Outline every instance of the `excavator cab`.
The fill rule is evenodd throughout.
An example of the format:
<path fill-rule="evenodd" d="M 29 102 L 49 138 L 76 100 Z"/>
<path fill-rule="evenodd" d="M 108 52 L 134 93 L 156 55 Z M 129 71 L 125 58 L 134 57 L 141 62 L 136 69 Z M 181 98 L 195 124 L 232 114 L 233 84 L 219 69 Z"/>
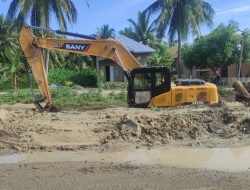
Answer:
<path fill-rule="evenodd" d="M 134 107 L 148 107 L 149 103 L 150 103 L 151 99 L 159 95 L 170 91 L 171 87 L 171 82 L 169 69 L 165 67 L 145 67 L 143 68 L 137 68 L 132 70 L 130 76 L 128 91 L 128 100 L 129 106 Z"/>

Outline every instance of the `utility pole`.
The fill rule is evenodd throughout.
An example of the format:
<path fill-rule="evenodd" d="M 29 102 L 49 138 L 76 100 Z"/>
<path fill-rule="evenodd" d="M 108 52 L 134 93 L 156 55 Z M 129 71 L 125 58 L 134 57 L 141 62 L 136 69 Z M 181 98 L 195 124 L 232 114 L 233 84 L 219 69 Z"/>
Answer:
<path fill-rule="evenodd" d="M 239 29 L 238 28 L 237 32 L 240 36 L 241 37 L 240 50 L 240 57 L 238 71 L 238 80 L 241 80 L 241 70 L 243 57 L 244 43 L 244 31 L 243 31 Z"/>
<path fill-rule="evenodd" d="M 240 60 L 239 65 L 238 78 L 240 81 L 241 77 L 241 72 L 242 62 L 243 52 L 244 46 L 243 39 L 241 39 L 241 48 L 240 52 L 241 50 L 240 55 Z"/>

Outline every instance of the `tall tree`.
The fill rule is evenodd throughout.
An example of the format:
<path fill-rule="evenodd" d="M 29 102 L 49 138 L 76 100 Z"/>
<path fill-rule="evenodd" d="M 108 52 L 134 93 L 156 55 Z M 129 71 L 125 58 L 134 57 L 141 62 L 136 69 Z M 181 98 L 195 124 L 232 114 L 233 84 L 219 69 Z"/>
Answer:
<path fill-rule="evenodd" d="M 17 21 L 16 19 L 12 20 L 10 20 L 6 19 L 3 15 L 0 15 L 0 83 L 2 84 L 11 80 L 12 82 L 13 89 L 17 89 L 17 79 L 20 74 L 24 71 L 24 66 L 19 47 L 17 37 L 18 39 L 18 32 Z"/>
<path fill-rule="evenodd" d="M 3 15 L 0 15 L 0 52 L 7 48 L 16 48 L 17 44 L 17 29 L 18 31 L 17 24 L 17 19 L 11 20 L 6 19 Z"/>
<path fill-rule="evenodd" d="M 148 64 L 154 66 L 162 66 L 171 67 L 173 61 L 170 54 L 169 49 L 169 47 L 167 43 L 159 41 L 155 41 L 151 43 L 150 42 L 150 46 L 157 50 L 150 56 L 148 60 Z"/>
<path fill-rule="evenodd" d="M 138 16 L 137 21 L 131 20 L 133 19 L 128 19 L 128 21 L 131 25 L 130 27 L 126 27 L 124 30 L 120 31 L 120 34 L 124 35 L 144 44 L 149 44 L 150 41 L 154 40 L 154 33 L 155 29 L 154 27 L 154 23 L 150 23 L 150 14 L 148 14 L 144 12 L 138 12 Z"/>
<path fill-rule="evenodd" d="M 87 68 L 92 66 L 92 65 L 94 61 L 94 57 L 90 56 L 80 55 L 79 54 L 67 53 L 65 56 L 65 60 L 63 66 L 65 68 L 72 70 L 82 71 Z"/>
<path fill-rule="evenodd" d="M 98 35 L 102 38 L 106 39 L 110 38 L 114 38 L 115 36 L 115 30 L 113 28 L 109 28 L 111 27 L 107 24 L 102 25 L 100 28 L 97 29 L 97 35 Z"/>
<path fill-rule="evenodd" d="M 126 36 L 132 39 L 136 40 L 135 32 L 134 32 L 132 27 L 130 25 L 129 27 L 125 27 L 124 29 L 119 31 L 119 34 Z"/>
<path fill-rule="evenodd" d="M 51 16 L 54 14 L 61 30 L 67 30 L 67 21 L 71 24 L 75 23 L 77 19 L 77 10 L 75 7 L 74 3 L 70 0 L 62 0 L 58 1 L 52 0 L 42 0 L 44 1 L 36 0 L 12 0 L 12 1 L 8 10 L 7 17 L 11 19 L 15 18 L 16 17 L 21 21 L 19 22 L 23 23 L 25 19 L 29 18 L 30 20 L 31 25 L 35 26 L 39 26 L 47 28 L 49 28 L 50 24 Z"/>
<path fill-rule="evenodd" d="M 246 29 L 242 32 L 241 37 L 242 37 L 241 41 L 242 39 L 243 49 L 243 59 L 244 63 L 248 63 L 249 65 L 250 61 L 250 29 Z"/>
<path fill-rule="evenodd" d="M 159 13 L 155 21 L 157 25 L 157 38 L 163 38 L 167 29 L 168 31 L 169 42 L 172 43 L 177 37 L 178 43 L 178 50 L 177 71 L 180 71 L 181 59 L 181 50 L 182 40 L 187 39 L 189 33 L 192 32 L 192 34 L 198 37 L 200 36 L 200 31 L 199 29 L 202 24 L 207 24 L 208 26 L 212 26 L 213 22 L 214 11 L 210 4 L 203 0 L 157 0 L 149 6 L 145 11 L 151 13 Z"/>
<path fill-rule="evenodd" d="M 226 67 L 231 64 L 239 63 L 240 51 L 239 46 L 243 40 L 244 47 L 243 56 L 243 60 L 246 64 L 249 61 L 250 57 L 249 51 L 250 47 L 250 33 L 247 33 L 247 30 L 245 31 L 242 39 L 241 40 L 241 35 L 237 34 L 238 28 L 238 24 L 234 22 L 230 22 L 228 26 L 221 24 L 213 31 L 209 34 L 198 39 L 192 45 L 183 47 L 183 58 L 186 65 L 190 68 L 194 67 L 199 68 L 219 68 Z"/>
<path fill-rule="evenodd" d="M 31 25 L 36 26 L 47 28 L 49 28 L 50 24 L 51 16 L 54 15 L 59 25 L 61 30 L 67 30 L 67 21 L 71 24 L 75 23 L 77 19 L 77 10 L 75 7 L 74 3 L 70 0 L 12 0 L 10 6 L 8 10 L 7 17 L 12 19 L 17 17 L 21 24 L 22 23 L 23 23 L 25 19 L 29 18 L 30 20 Z M 47 73 L 48 73 L 49 51 L 46 52 L 45 61 L 45 65 Z"/>

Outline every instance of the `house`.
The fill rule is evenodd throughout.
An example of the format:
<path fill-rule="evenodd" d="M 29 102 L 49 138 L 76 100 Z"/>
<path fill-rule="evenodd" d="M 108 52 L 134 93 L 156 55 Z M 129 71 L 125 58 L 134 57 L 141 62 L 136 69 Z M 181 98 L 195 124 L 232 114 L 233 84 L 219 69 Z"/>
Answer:
<path fill-rule="evenodd" d="M 96 57 L 96 67 L 98 71 L 102 71 L 104 74 L 105 81 L 117 81 L 123 82 L 125 79 L 126 81 L 123 69 L 116 63 L 113 60 L 100 57 Z M 155 50 L 141 43 L 122 35 L 121 35 L 117 37 L 116 36 L 116 40 L 123 44 L 142 65 L 145 66 L 147 65 L 147 59 Z"/>

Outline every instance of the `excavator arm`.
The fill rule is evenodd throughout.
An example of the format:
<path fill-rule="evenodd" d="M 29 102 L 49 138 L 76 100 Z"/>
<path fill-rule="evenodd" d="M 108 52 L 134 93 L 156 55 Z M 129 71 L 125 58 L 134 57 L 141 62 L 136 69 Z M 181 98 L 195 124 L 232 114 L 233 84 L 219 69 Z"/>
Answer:
<path fill-rule="evenodd" d="M 115 40 L 111 39 L 96 39 L 92 37 L 59 31 L 54 31 L 60 34 L 70 34 L 79 37 L 84 37 L 89 39 L 80 40 L 53 38 L 43 38 L 37 37 L 33 34 L 30 26 L 24 25 L 21 30 L 19 38 L 19 42 L 24 54 L 31 69 L 35 79 L 38 85 L 42 98 L 41 102 L 45 102 L 45 107 L 43 108 L 37 101 L 33 102 L 41 109 L 46 109 L 50 110 L 54 108 L 48 84 L 48 80 L 46 75 L 42 50 L 43 49 L 56 50 L 60 51 L 73 53 L 87 55 L 98 56 L 111 59 L 121 66 L 127 75 L 135 68 L 141 68 L 142 66 L 136 59 L 122 44 Z"/>

